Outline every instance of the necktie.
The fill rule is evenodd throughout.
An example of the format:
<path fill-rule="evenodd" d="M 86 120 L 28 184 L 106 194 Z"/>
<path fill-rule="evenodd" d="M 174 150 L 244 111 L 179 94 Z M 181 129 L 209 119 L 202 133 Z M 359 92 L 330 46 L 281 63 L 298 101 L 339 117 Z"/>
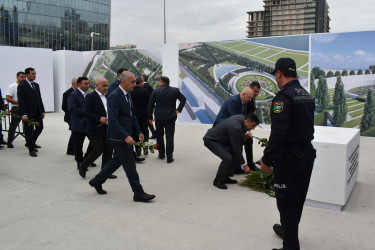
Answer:
<path fill-rule="evenodd" d="M 129 104 L 130 114 L 132 116 L 131 104 L 130 100 L 129 93 L 128 93 L 125 95 L 128 103 Z"/>
<path fill-rule="evenodd" d="M 35 87 L 34 82 L 31 82 L 32 89 L 35 91 Z"/>

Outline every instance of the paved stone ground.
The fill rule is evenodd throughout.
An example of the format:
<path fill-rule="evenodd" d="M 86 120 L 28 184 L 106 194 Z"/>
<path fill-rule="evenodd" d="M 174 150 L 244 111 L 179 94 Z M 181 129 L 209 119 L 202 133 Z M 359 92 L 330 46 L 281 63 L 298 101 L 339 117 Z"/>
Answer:
<path fill-rule="evenodd" d="M 1 162 L 0 169 L 0 249 L 180 249 L 270 249 L 281 246 L 282 242 L 272 231 L 272 225 L 279 220 L 275 199 L 264 194 L 251 191 L 237 185 L 230 185 L 228 190 L 219 190 L 211 185 L 220 160 L 203 146 L 202 137 L 210 126 L 178 123 L 176 129 L 175 162 L 170 164 L 158 159 L 156 155 L 149 155 L 144 163 L 136 165 L 145 191 L 156 195 L 156 199 L 149 204 L 132 202 L 132 193 L 122 168 L 116 172 L 119 178 L 115 180 L 109 180 L 103 185 L 108 195 L 99 195 L 87 183 L 100 170 L 100 160 L 96 161 L 98 167 L 90 169 L 85 180 L 78 175 L 73 157 L 65 155 L 69 133 L 61 113 L 47 113 L 45 121 L 45 128 L 38 142 L 42 147 L 37 158 L 29 157 L 22 138 L 17 138 L 14 149 L 6 148 L 0 151 Z M 374 249 L 375 198 L 372 194 L 375 189 L 374 159 L 374 138 L 361 137 L 359 178 L 345 209 L 339 212 L 306 206 L 300 226 L 301 249 Z M 255 157 L 261 157 L 262 148 L 255 146 Z M 263 130 L 256 130 L 253 135 L 264 136 Z M 244 176 L 235 176 L 239 180 Z"/>

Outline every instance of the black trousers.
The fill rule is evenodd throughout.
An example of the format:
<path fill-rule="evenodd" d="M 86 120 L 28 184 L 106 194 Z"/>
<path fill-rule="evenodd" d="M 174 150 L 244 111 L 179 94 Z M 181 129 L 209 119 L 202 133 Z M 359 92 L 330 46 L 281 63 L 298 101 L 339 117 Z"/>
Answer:
<path fill-rule="evenodd" d="M 44 127 L 43 124 L 43 120 L 40 116 L 40 118 L 30 118 L 29 116 L 29 119 L 31 119 L 36 122 L 38 122 L 38 125 L 29 125 L 29 123 L 27 121 L 23 121 L 25 135 L 27 147 L 29 148 L 29 151 L 35 150 L 35 144 Z"/>
<path fill-rule="evenodd" d="M 144 136 L 144 140 L 146 143 L 149 139 L 149 135 L 148 126 L 149 122 L 147 118 L 148 117 L 142 118 L 138 118 L 138 115 L 137 117 L 138 123 L 142 132 Z M 136 134 L 136 138 L 134 134 L 133 136 L 134 138 L 137 142 L 138 138 L 138 134 Z"/>
<path fill-rule="evenodd" d="M 98 159 L 101 154 L 102 156 L 102 168 L 106 165 L 111 158 L 112 156 L 112 146 L 108 141 L 106 136 L 88 135 L 88 137 L 92 146 L 92 149 L 90 153 L 85 158 L 81 163 L 82 167 L 87 169 L 91 163 Z"/>
<path fill-rule="evenodd" d="M 17 106 L 11 108 L 11 121 L 9 127 L 8 134 L 8 138 L 7 140 L 8 144 L 13 142 L 15 138 L 15 132 L 19 124 L 22 119 L 19 115 L 19 107 Z"/>
<path fill-rule="evenodd" d="M 249 167 L 253 165 L 254 165 L 253 156 L 253 140 L 254 139 L 251 138 L 247 139 L 244 145 L 246 157 L 247 159 L 247 164 Z"/>
<path fill-rule="evenodd" d="M 83 146 L 86 135 L 85 133 L 73 132 L 72 133 L 72 139 L 74 143 L 74 147 L 75 159 L 78 164 L 82 163 L 85 158 L 90 154 L 93 149 L 91 142 L 89 143 L 88 147 L 84 156 L 83 155 Z"/>
<path fill-rule="evenodd" d="M 225 181 L 229 174 L 233 173 L 233 169 L 235 165 L 234 163 L 238 163 L 234 156 L 234 154 L 230 145 L 224 144 L 210 140 L 206 138 L 204 138 L 204 144 L 208 149 L 222 160 L 222 161 L 219 166 L 215 179 L 217 181 L 223 182 Z"/>
<path fill-rule="evenodd" d="M 147 125 L 150 131 L 151 131 L 152 137 L 156 136 L 156 132 L 153 125 L 148 122 L 147 121 Z"/>
<path fill-rule="evenodd" d="M 130 185 L 135 195 L 139 195 L 144 193 L 142 186 L 140 183 L 139 175 L 138 175 L 131 145 L 124 143 L 113 143 L 114 152 L 113 156 L 99 173 L 94 177 L 93 181 L 98 184 L 103 184 L 108 178 L 111 175 L 122 165 L 128 179 Z"/>
<path fill-rule="evenodd" d="M 156 126 L 157 140 L 159 155 L 163 155 L 164 156 L 166 152 L 167 159 L 168 158 L 172 158 L 173 156 L 174 147 L 174 143 L 175 123 L 177 118 L 175 118 L 170 120 L 156 121 L 155 124 Z M 165 148 L 164 141 L 164 132 L 166 136 L 166 146 Z"/>
<path fill-rule="evenodd" d="M 302 212 L 308 189 L 313 168 L 314 161 L 316 157 L 316 150 L 311 146 L 301 149 L 297 149 L 284 153 L 282 161 L 276 163 L 274 167 L 274 182 L 277 205 L 280 215 L 280 220 L 284 233 L 283 249 L 300 249 L 298 234 L 298 226 L 301 220 Z"/>

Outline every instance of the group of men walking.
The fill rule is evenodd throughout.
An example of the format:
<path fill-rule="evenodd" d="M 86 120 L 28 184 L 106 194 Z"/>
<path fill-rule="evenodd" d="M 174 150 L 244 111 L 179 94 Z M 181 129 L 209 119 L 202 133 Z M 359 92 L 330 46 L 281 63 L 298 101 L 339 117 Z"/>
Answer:
<path fill-rule="evenodd" d="M 135 78 L 134 74 L 122 68 L 117 71 L 119 77 L 109 86 L 108 81 L 104 78 L 97 79 L 94 92 L 88 93 L 89 81 L 86 77 L 79 77 L 77 80 L 73 79 L 72 88 L 66 91 L 63 96 L 63 109 L 66 113 L 64 120 L 68 122 L 72 133 L 68 145 L 67 154 L 74 152 L 80 177 L 85 178 L 89 166 L 102 154 L 102 169 L 89 183 L 100 194 L 108 193 L 101 186 L 107 179 L 116 177 L 113 173 L 122 165 L 127 176 L 131 187 L 134 193 L 133 201 L 148 201 L 156 197 L 143 191 L 136 168 L 136 161 L 145 160 L 139 157 L 139 150 L 134 149 L 135 142 L 148 141 L 149 137 L 148 127 L 153 128 L 153 119 L 155 115 L 156 127 L 156 132 L 151 129 L 151 132 L 156 133 L 160 159 L 165 159 L 164 130 L 166 135 L 166 145 L 167 163 L 173 162 L 173 142 L 175 122 L 178 114 L 184 107 L 186 99 L 177 88 L 170 87 L 168 77 L 162 76 L 159 83 L 159 88 L 154 90 L 147 82 L 147 76 Z M 85 157 L 82 148 L 86 136 L 90 141 Z M 176 110 L 176 100 L 181 102 Z M 142 153 L 147 154 L 146 149 Z M 75 82 L 77 82 L 75 91 Z M 155 114 L 154 110 L 156 104 Z"/>

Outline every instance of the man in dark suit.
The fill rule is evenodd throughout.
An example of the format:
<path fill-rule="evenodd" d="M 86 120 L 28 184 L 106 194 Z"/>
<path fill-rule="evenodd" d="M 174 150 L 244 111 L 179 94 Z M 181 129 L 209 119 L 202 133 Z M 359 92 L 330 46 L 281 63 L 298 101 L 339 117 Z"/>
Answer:
<path fill-rule="evenodd" d="M 86 178 L 86 172 L 90 164 L 96 160 L 102 154 L 102 168 L 104 167 L 112 156 L 112 147 L 108 141 L 107 136 L 107 125 L 108 121 L 107 110 L 107 100 L 105 94 L 108 88 L 108 81 L 104 78 L 98 78 L 96 82 L 96 88 L 92 93 L 88 93 L 84 99 L 83 109 L 83 113 L 85 117 L 86 125 L 86 134 L 89 138 L 93 149 L 81 163 L 79 166 L 79 173 L 81 177 Z M 112 175 L 108 178 L 118 178 L 114 175 Z"/>
<path fill-rule="evenodd" d="M 68 109 L 68 98 L 70 94 L 71 93 L 75 90 L 77 89 L 77 78 L 73 78 L 72 81 L 72 87 L 67 90 L 63 93 L 62 105 L 62 109 L 64 112 L 64 120 L 69 126 L 69 130 L 71 130 L 70 121 L 70 113 Z M 67 150 L 67 154 L 70 155 L 75 155 L 74 150 L 74 145 L 72 133 L 69 139 Z"/>
<path fill-rule="evenodd" d="M 84 142 L 86 135 L 86 122 L 83 113 L 83 107 L 84 99 L 86 95 L 89 88 L 89 81 L 87 77 L 79 77 L 77 81 L 77 89 L 72 92 L 68 97 L 68 110 L 70 113 L 70 124 L 74 145 L 75 159 L 77 163 L 77 167 L 83 160 L 83 150 L 82 150 Z"/>
<path fill-rule="evenodd" d="M 257 171 L 261 170 L 259 168 L 255 166 L 255 164 L 253 160 L 253 139 L 251 133 L 246 134 L 246 140 L 244 145 L 247 162 L 248 165 L 252 171 Z M 259 95 L 261 88 L 260 82 L 254 81 L 249 85 L 250 88 L 253 92 L 253 97 L 247 104 L 247 114 L 255 113 L 256 107 L 256 102 L 255 98 Z"/>
<path fill-rule="evenodd" d="M 25 69 L 26 80 L 22 81 L 17 87 L 17 91 L 19 107 L 19 113 L 22 119 L 24 126 L 26 142 L 27 148 L 28 146 L 30 156 L 35 157 L 37 156 L 36 152 L 37 152 L 36 146 L 35 144 L 37 139 L 41 133 L 43 129 L 43 120 L 45 116 L 45 111 L 41 96 L 39 85 L 34 81 L 36 78 L 36 72 L 32 67 Z M 31 122 L 37 122 L 33 124 Z"/>
<path fill-rule="evenodd" d="M 124 71 L 128 71 L 128 70 L 124 68 L 120 68 L 119 70 L 118 68 L 117 75 L 117 79 L 110 84 L 109 87 L 107 96 L 109 96 L 113 90 L 117 89 L 118 85 L 119 87 L 120 81 L 120 76 Z"/>
<path fill-rule="evenodd" d="M 164 134 L 164 130 L 166 135 L 166 147 L 167 163 L 171 163 L 175 160 L 173 158 L 174 144 L 174 140 L 175 124 L 178 114 L 181 113 L 186 101 L 185 97 L 178 88 L 174 88 L 169 86 L 169 77 L 163 76 L 160 81 L 158 89 L 154 90 L 150 98 L 148 110 L 149 115 L 149 120 L 150 124 L 153 124 L 153 110 L 156 103 L 155 116 L 155 121 L 159 154 L 159 159 L 164 159 L 165 157 Z M 178 100 L 181 102 L 176 110 L 176 102 Z"/>
<path fill-rule="evenodd" d="M 143 87 L 146 88 L 149 94 L 150 97 L 153 91 L 153 87 L 148 83 L 148 76 L 146 75 L 141 75 L 142 81 L 143 83 Z M 151 139 L 156 139 L 156 132 L 154 128 L 153 124 L 151 124 L 148 122 L 147 121 L 147 125 L 152 134 Z"/>
<path fill-rule="evenodd" d="M 259 123 L 258 117 L 254 114 L 249 114 L 245 116 L 240 114 L 241 115 L 234 115 L 228 118 L 218 125 L 208 130 L 203 139 L 204 140 L 204 144 L 211 152 L 220 157 L 222 161 L 218 169 L 213 185 L 221 189 L 227 189 L 226 184 L 233 184 L 238 182 L 232 179 L 228 176 L 230 174 L 231 170 L 237 161 L 242 167 L 245 173 L 250 173 L 250 169 L 246 164 L 243 158 L 242 153 L 243 136 L 246 132 L 255 128 Z"/>
<path fill-rule="evenodd" d="M 130 93 L 133 101 L 134 108 L 134 112 L 141 130 L 144 136 L 144 140 L 146 143 L 149 139 L 149 135 L 148 128 L 147 124 L 149 124 L 148 119 L 148 111 L 147 113 L 149 99 L 150 99 L 149 91 L 145 88 L 143 88 L 143 84 L 142 79 L 141 77 L 137 77 L 136 80 L 136 85 L 132 92 Z M 141 149 L 137 148 L 136 147 L 136 151 L 139 157 L 141 150 Z M 135 138 L 137 142 L 138 140 L 136 134 L 133 133 L 133 138 Z M 144 151 L 145 156 L 147 153 L 147 151 Z"/>
<path fill-rule="evenodd" d="M 90 185 L 94 187 L 99 194 L 106 194 L 107 192 L 102 189 L 102 184 L 119 168 L 120 164 L 122 165 L 126 174 L 133 192 L 134 192 L 133 200 L 136 201 L 145 202 L 153 199 L 156 195 L 151 195 L 144 192 L 142 185 L 140 183 L 139 176 L 137 172 L 132 150 L 132 146 L 135 142 L 132 136 L 132 131 L 136 130 L 141 141 L 144 139 L 135 116 L 131 97 L 129 93 L 133 90 L 136 84 L 134 75 L 131 73 L 126 71 L 121 74 L 119 87 L 110 94 L 108 100 L 108 109 L 109 139 L 114 148 L 114 155 L 105 166 L 89 183 Z"/>

